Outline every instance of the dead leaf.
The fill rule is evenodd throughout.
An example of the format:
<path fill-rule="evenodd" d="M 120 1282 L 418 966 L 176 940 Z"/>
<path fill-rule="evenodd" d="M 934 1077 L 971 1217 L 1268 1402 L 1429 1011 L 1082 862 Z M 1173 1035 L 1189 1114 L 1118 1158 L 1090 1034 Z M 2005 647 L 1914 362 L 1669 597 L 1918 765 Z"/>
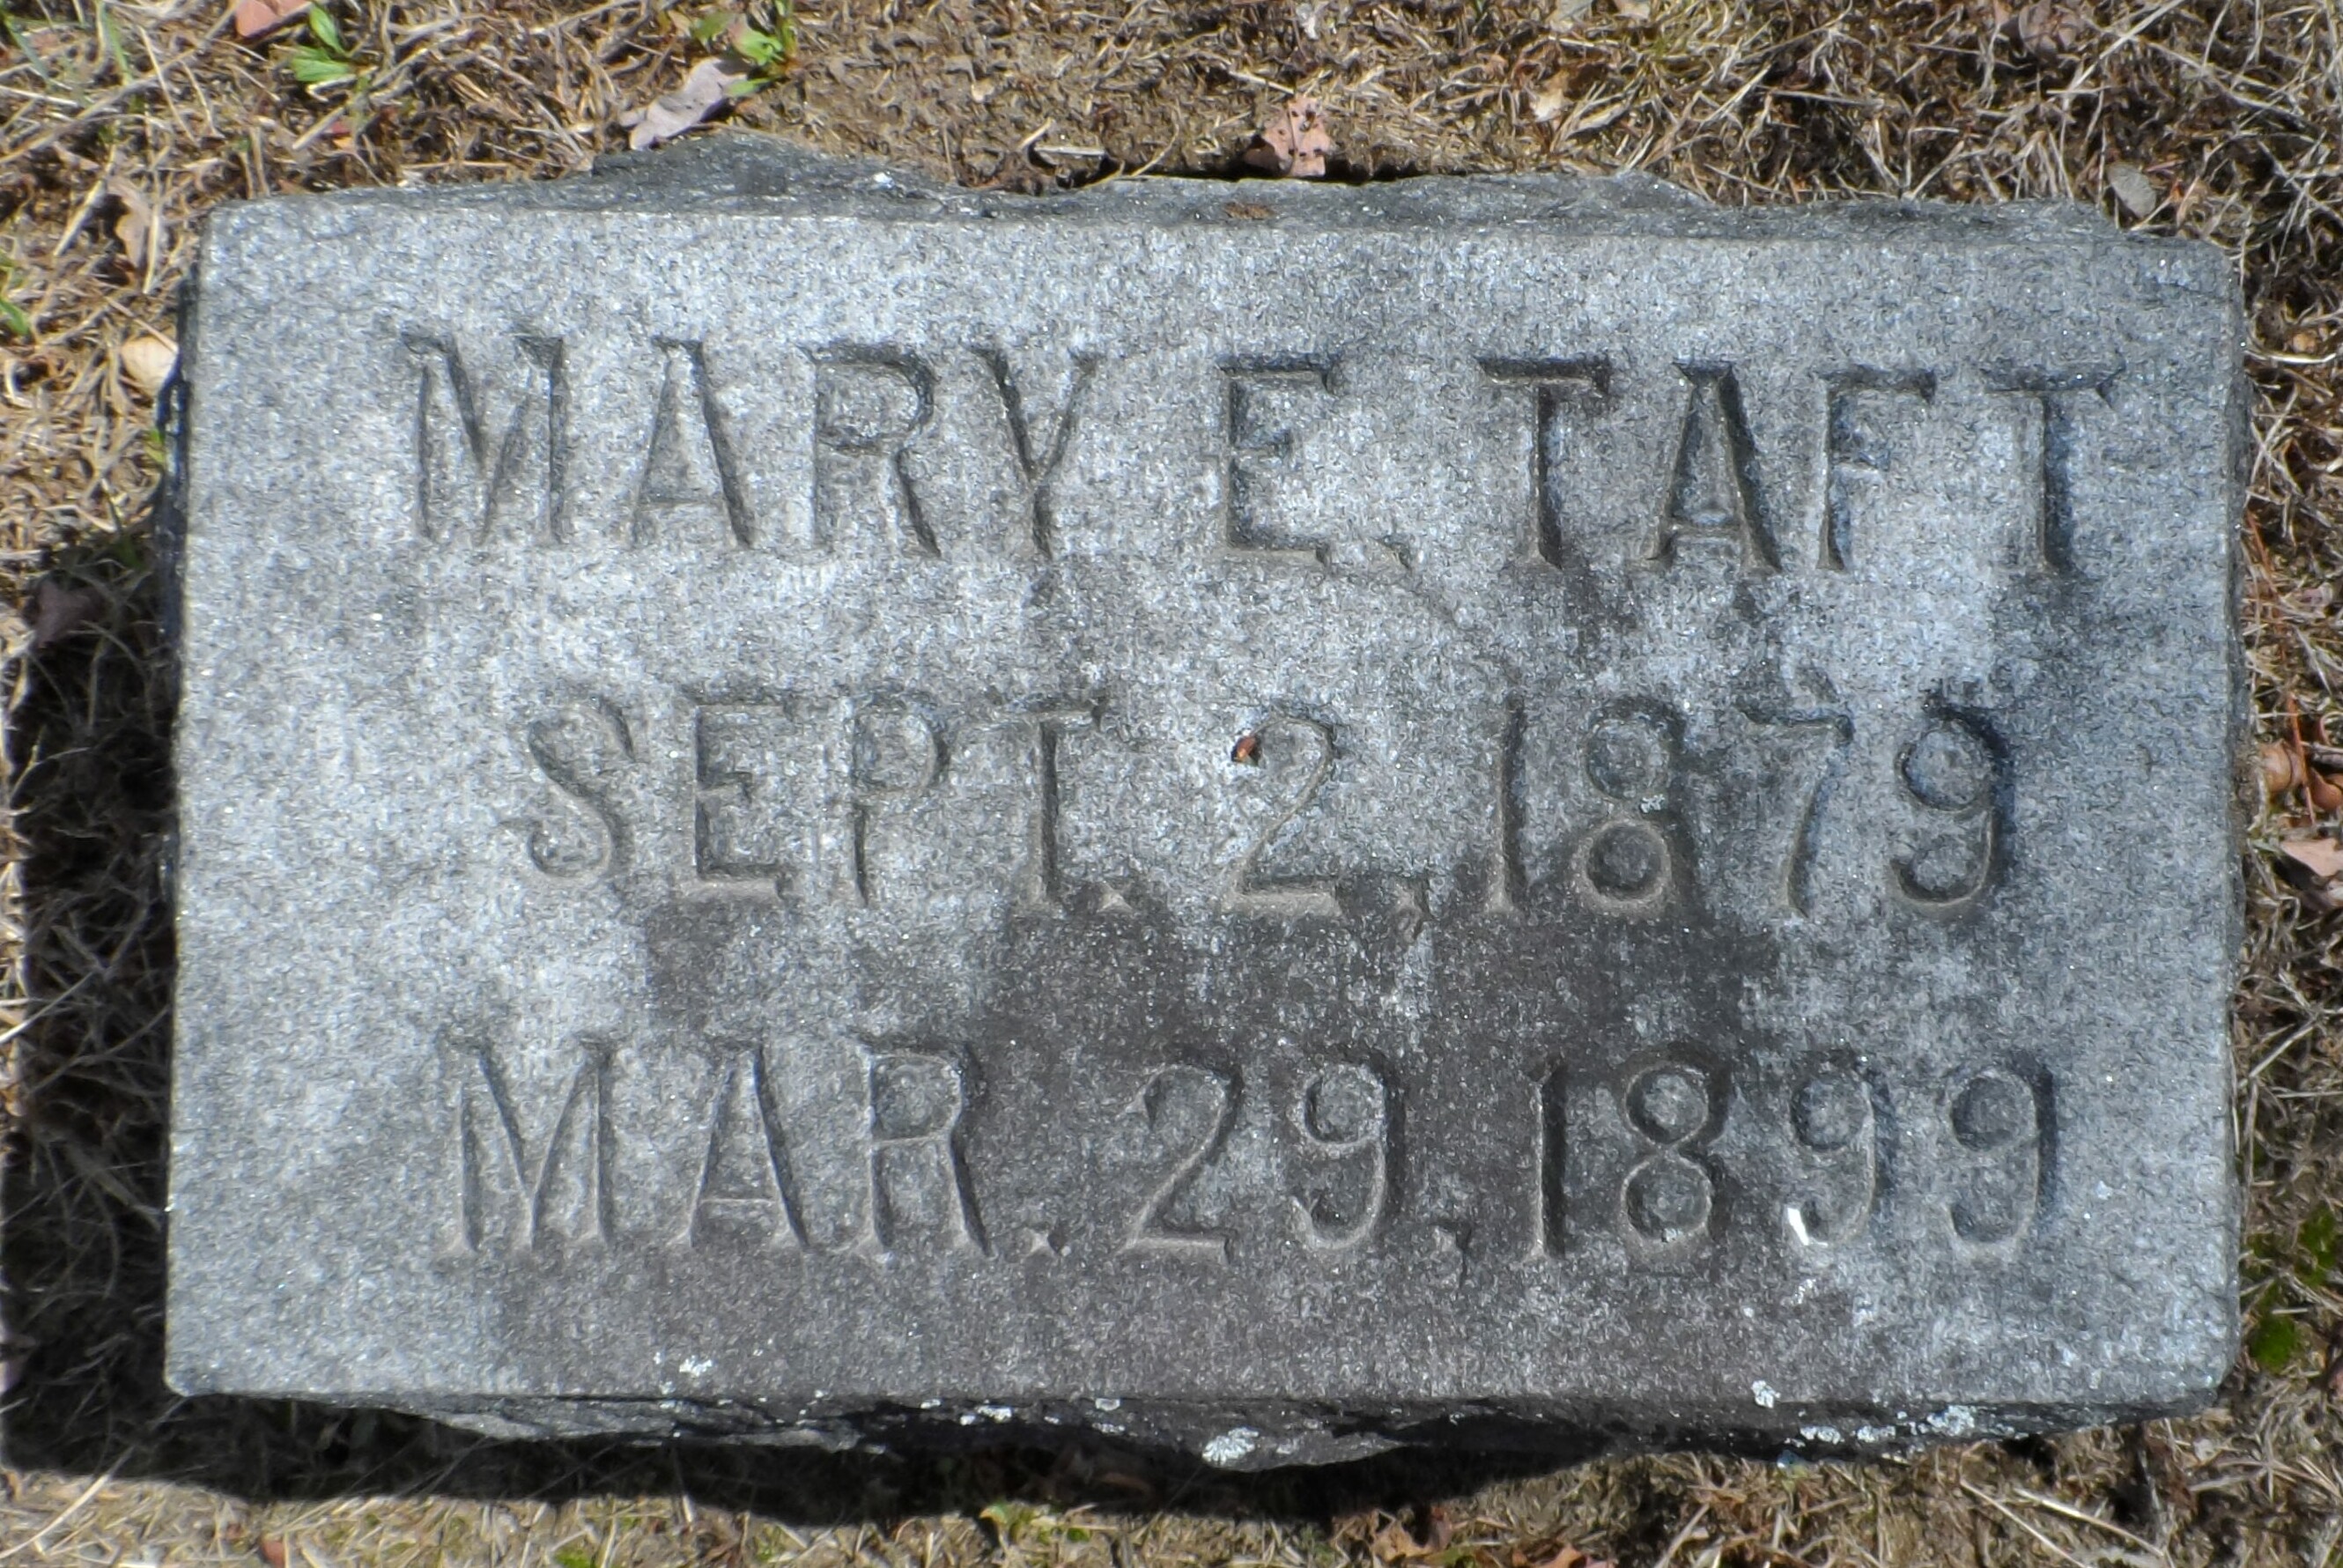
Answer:
<path fill-rule="evenodd" d="M 1231 218 L 1247 221 L 1259 221 L 1272 219 L 1276 216 L 1276 209 L 1267 205 L 1254 202 L 1232 201 L 1224 204 L 1224 210 Z"/>
<path fill-rule="evenodd" d="M 2160 204 L 2160 197 L 2155 186 L 2138 165 L 2122 161 L 2112 166 L 2107 172 L 2107 184 L 2126 209 L 2137 219 L 2146 219 Z"/>
<path fill-rule="evenodd" d="M 726 56 L 713 56 L 696 63 L 678 90 L 661 96 L 650 105 L 621 115 L 619 124 L 631 128 L 628 144 L 633 150 L 642 150 L 661 145 L 700 124 L 729 100 L 730 87 L 749 78 L 749 71 L 744 64 Z"/>
<path fill-rule="evenodd" d="M 1550 123 L 1560 116 L 1570 101 L 1566 87 L 1556 85 L 1534 95 L 1531 102 L 1532 117 L 1539 124 Z"/>
<path fill-rule="evenodd" d="M 1623 19 L 1638 22 L 1648 21 L 1653 14 L 1650 0 L 1614 0 L 1614 9 Z"/>
<path fill-rule="evenodd" d="M 1593 0 L 1556 0 L 1547 18 L 1546 25 L 1549 29 L 1557 34 L 1566 33 L 1574 27 L 1592 8 Z"/>
<path fill-rule="evenodd" d="M 176 367 L 176 347 L 170 340 L 156 336 L 145 335 L 126 340 L 118 352 L 123 371 L 138 388 L 151 397 L 159 392 Z"/>
<path fill-rule="evenodd" d="M 2325 881 L 2343 874 L 2343 846 L 2330 837 L 2286 840 L 2278 845 L 2280 854 Z"/>
<path fill-rule="evenodd" d="M 1235 743 L 1231 755 L 1232 763 L 1248 766 L 1259 766 L 1261 755 L 1261 742 L 1259 734 L 1249 732 L 1240 736 Z"/>
<path fill-rule="evenodd" d="M 1242 159 L 1248 166 L 1267 169 L 1283 177 L 1319 178 L 1325 175 L 1327 156 L 1335 149 L 1320 103 L 1312 96 L 1298 95 L 1289 99 L 1260 132 Z"/>
<path fill-rule="evenodd" d="M 2079 46 L 2086 30 L 2082 18 L 2072 7 L 2056 0 L 2034 0 L 2011 13 L 1999 0 L 1995 0 L 1996 31 L 2016 43 L 2040 65 L 2052 65 Z"/>
<path fill-rule="evenodd" d="M 117 176 L 105 181 L 106 191 L 118 201 L 123 210 L 114 224 L 114 231 L 124 246 L 130 266 L 135 270 L 143 269 L 150 254 L 150 241 L 159 240 L 160 229 L 155 208 L 145 194 L 130 182 Z"/>
<path fill-rule="evenodd" d="M 2343 809 L 2343 790 L 2316 769 L 2305 770 L 2304 780 L 2305 793 L 2314 810 L 2323 814 L 2330 814 Z"/>
<path fill-rule="evenodd" d="M 35 589 L 29 621 L 32 628 L 31 646 L 35 653 L 58 641 L 93 618 L 102 605 L 102 598 L 95 589 L 69 588 L 55 578 L 44 578 Z"/>
<path fill-rule="evenodd" d="M 312 0 L 239 0 L 234 14 L 234 25 L 240 37 L 250 39 L 264 35 L 298 16 L 309 8 Z"/>
<path fill-rule="evenodd" d="M 287 1554 L 286 1539 L 280 1535 L 262 1535 L 258 1542 L 258 1554 L 268 1568 L 286 1568 Z"/>

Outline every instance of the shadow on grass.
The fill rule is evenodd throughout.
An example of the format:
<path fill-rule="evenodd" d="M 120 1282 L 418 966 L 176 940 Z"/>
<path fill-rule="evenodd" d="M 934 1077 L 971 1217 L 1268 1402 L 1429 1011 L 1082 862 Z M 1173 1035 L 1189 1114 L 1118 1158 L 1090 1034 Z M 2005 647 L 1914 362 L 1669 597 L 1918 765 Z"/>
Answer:
<path fill-rule="evenodd" d="M 196 1483 L 260 1501 L 390 1493 L 542 1498 L 683 1492 L 705 1503 L 820 1524 L 981 1507 L 1004 1497 L 1298 1519 L 1410 1503 L 1551 1468 L 1569 1454 L 1431 1456 L 1406 1452 L 1337 1467 L 1241 1477 L 1208 1469 L 1187 1455 L 1086 1445 L 871 1454 L 705 1444 L 490 1442 L 421 1418 L 277 1401 L 177 1397 L 164 1384 L 165 1207 L 173 948 L 166 890 L 172 807 L 169 730 L 174 679 L 149 537 L 142 531 L 57 555 L 26 613 L 36 633 L 14 663 L 8 746 L 26 1010 L 15 1038 L 0 1263 L 5 1273 L 0 1441 L 13 1467 Z"/>

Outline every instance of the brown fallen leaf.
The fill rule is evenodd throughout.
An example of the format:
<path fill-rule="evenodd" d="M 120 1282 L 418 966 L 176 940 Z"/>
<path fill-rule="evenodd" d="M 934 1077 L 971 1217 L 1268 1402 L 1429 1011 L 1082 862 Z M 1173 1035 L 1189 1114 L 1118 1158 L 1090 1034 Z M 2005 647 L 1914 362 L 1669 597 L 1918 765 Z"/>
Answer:
<path fill-rule="evenodd" d="M 1231 755 L 1232 761 L 1240 765 L 1258 766 L 1261 759 L 1261 742 L 1259 734 L 1249 732 L 1240 736 L 1233 747 Z"/>
<path fill-rule="evenodd" d="M 2328 837 L 2286 840 L 2278 846 L 2281 853 L 2323 879 L 2331 879 L 2343 874 L 2343 845 Z"/>
<path fill-rule="evenodd" d="M 2313 809 L 2322 815 L 2343 811 L 2343 789 L 2317 769 L 2309 769 L 2304 771 L 2304 792 Z"/>
<path fill-rule="evenodd" d="M 1593 0 L 1556 0 L 1547 17 L 1546 25 L 1550 31 L 1558 34 L 1565 34 L 1576 26 L 1593 6 Z"/>
<path fill-rule="evenodd" d="M 139 389 L 151 397 L 157 393 L 167 381 L 176 366 L 176 347 L 169 339 L 151 335 L 143 335 L 126 341 L 118 351 L 123 371 Z"/>
<path fill-rule="evenodd" d="M 144 193 L 129 181 L 116 176 L 105 181 L 105 189 L 120 204 L 122 210 L 113 227 L 123 246 L 132 270 L 143 269 L 152 250 L 159 248 L 160 225 L 155 207 Z"/>
<path fill-rule="evenodd" d="M 1263 203 L 1232 201 L 1224 204 L 1224 211 L 1232 218 L 1246 221 L 1261 221 L 1273 218 L 1276 215 L 1276 209 Z"/>
<path fill-rule="evenodd" d="M 2075 50 L 2082 41 L 2086 29 L 2082 17 L 2069 5 L 2056 0 L 2035 0 L 2012 11 L 1996 0 L 1994 6 L 1996 31 L 2016 43 L 2038 64 L 2052 65 Z"/>
<path fill-rule="evenodd" d="M 1623 19 L 1638 22 L 1648 21 L 1653 14 L 1650 0 L 1614 0 L 1614 9 Z"/>
<path fill-rule="evenodd" d="M 234 25 L 239 36 L 248 39 L 259 37 L 294 19 L 308 9 L 312 0 L 238 0 L 234 12 Z"/>
<path fill-rule="evenodd" d="M 268 1568 L 286 1568 L 287 1558 L 287 1542 L 282 1535 L 264 1535 L 259 1538 L 257 1548 L 258 1554 Z"/>
<path fill-rule="evenodd" d="M 1261 130 L 1242 158 L 1248 166 L 1269 170 L 1282 177 L 1320 178 L 1325 175 L 1327 156 L 1335 149 L 1319 101 L 1305 95 L 1290 98 Z"/>
<path fill-rule="evenodd" d="M 1569 102 L 1569 92 L 1565 86 L 1557 85 L 1536 94 L 1531 100 L 1532 117 L 1536 123 L 1548 124 L 1560 117 Z"/>
<path fill-rule="evenodd" d="M 710 56 L 695 64 L 679 87 L 643 107 L 621 115 L 619 124 L 631 128 L 628 145 L 636 151 L 654 147 L 701 124 L 730 99 L 730 89 L 751 75 L 746 64 L 727 56 Z"/>
<path fill-rule="evenodd" d="M 35 589 L 28 619 L 31 628 L 31 647 L 35 653 L 58 641 L 93 618 L 102 605 L 101 596 L 94 589 L 70 588 L 55 578 L 44 578 Z"/>

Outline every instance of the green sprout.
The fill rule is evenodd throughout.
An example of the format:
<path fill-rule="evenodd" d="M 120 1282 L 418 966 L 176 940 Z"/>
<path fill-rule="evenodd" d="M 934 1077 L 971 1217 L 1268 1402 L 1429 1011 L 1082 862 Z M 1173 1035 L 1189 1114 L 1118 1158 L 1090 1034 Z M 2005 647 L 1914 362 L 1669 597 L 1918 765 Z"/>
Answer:
<path fill-rule="evenodd" d="M 322 5 L 313 5 L 307 13 L 307 26 L 312 41 L 294 46 L 287 59 L 293 76 L 315 95 L 322 89 L 360 83 L 362 74 L 351 59 L 340 28 L 329 12 Z"/>
<path fill-rule="evenodd" d="M 689 35 L 705 48 L 722 45 L 726 51 L 748 69 L 743 78 L 728 88 L 729 97 L 744 98 L 777 80 L 794 57 L 798 45 L 793 0 L 768 0 L 747 10 L 719 9 L 704 13 L 692 23 Z"/>

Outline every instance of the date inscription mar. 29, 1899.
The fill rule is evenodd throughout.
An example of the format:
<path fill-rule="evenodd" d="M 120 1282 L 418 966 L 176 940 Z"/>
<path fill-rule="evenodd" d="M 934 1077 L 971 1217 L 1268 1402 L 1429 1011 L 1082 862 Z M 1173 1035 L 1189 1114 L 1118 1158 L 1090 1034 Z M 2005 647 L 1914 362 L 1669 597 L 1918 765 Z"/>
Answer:
<path fill-rule="evenodd" d="M 1339 1457 L 1443 1433 L 1874 1445 L 2186 1407 L 2221 1375 L 2234 1327 L 2224 1014 L 2236 932 L 2230 532 L 2238 501 L 2237 305 L 2220 256 L 2062 211 L 1875 208 L 1728 215 L 1649 186 L 1523 178 L 1268 193 L 1166 181 L 1040 200 L 933 190 L 905 176 L 733 146 L 538 191 L 281 200 L 216 217 L 189 310 L 176 512 L 184 682 L 170 1367 L 180 1387 L 384 1402 L 513 1432 L 736 1431 L 841 1441 L 886 1430 L 1094 1428 L 1242 1465 Z"/>

